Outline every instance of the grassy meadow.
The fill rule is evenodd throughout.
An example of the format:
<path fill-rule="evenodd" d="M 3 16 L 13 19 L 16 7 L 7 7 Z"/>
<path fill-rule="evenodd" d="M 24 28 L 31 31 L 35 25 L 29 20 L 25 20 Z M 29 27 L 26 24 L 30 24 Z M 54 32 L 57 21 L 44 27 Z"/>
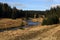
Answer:
<path fill-rule="evenodd" d="M 0 19 L 0 29 L 9 28 L 15 27 L 19 27 L 23 25 L 28 24 L 26 22 L 19 18 L 20 19 L 15 19 L 3 18 L 4 19 Z M 23 24 L 22 25 L 22 23 L 23 23 Z"/>
<path fill-rule="evenodd" d="M 54 31 L 56 31 L 57 28 L 57 31 L 59 27 L 60 29 L 59 24 L 56 25 L 50 25 L 46 26 L 48 25 L 42 26 L 40 25 L 27 28 L 25 28 L 25 30 L 18 29 L 16 30 L 12 30 L 8 31 L 0 32 L 0 40 L 47 40 L 44 38 L 47 38 L 49 40 L 50 39 L 54 39 L 49 37 L 52 36 L 53 38 Z M 57 37 L 55 36 L 54 36 L 55 38 Z M 56 32 L 55 32 L 55 33 L 56 33 Z"/>
<path fill-rule="evenodd" d="M 19 9 L 17 7 L 12 7 L 8 5 L 7 3 L 0 3 L 0 40 L 60 40 L 60 6 L 56 6 L 55 8 L 50 8 L 49 10 L 48 9 L 43 11 L 43 10 L 23 10 L 23 9 Z M 23 8 L 26 8 L 22 6 L 25 6 L 24 4 L 22 5 L 21 3 L 20 5 Z M 27 1 L 29 4 L 30 5 L 30 3 Z M 34 5 L 31 4 L 33 7 Z M 16 28 L 16 29 L 13 29 L 13 28 Z M 30 23 L 28 23 L 29 21 Z M 33 25 L 31 25 L 32 23 Z M 8 30 L 9 28 L 10 30 Z M 11 29 L 13 29 L 12 31 Z M 37 25 L 36 25 L 37 22 Z M 14 4 L 13 4 L 15 6 Z M 33 24 L 33 23 L 35 23 Z M 22 27 L 20 28 L 20 27 Z M 6 0 L 5 0 L 6 1 Z M 8 2 L 9 3 L 9 2 Z M 18 2 L 17 2 L 18 3 Z M 36 3 L 36 2 L 35 2 Z M 41 2 L 40 3 L 41 3 Z M 19 5 L 18 5 L 19 6 Z M 30 24 L 30 25 L 29 24 Z M 35 25 L 34 24 L 35 24 Z M 23 30 L 22 30 L 23 29 Z"/>

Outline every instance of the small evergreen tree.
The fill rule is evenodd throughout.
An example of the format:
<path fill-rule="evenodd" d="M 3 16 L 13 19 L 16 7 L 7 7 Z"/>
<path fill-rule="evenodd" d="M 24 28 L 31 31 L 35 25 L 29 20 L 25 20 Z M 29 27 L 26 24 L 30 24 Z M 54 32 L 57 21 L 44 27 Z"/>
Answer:
<path fill-rule="evenodd" d="M 44 19 L 42 25 L 47 25 L 58 24 L 59 22 L 59 18 L 56 16 L 50 16 L 46 19 Z"/>

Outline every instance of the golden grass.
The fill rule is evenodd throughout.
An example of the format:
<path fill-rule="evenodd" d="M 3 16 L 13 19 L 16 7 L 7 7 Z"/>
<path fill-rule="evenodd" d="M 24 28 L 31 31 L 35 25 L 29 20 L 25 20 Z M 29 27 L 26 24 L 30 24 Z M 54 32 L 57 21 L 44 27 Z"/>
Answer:
<path fill-rule="evenodd" d="M 5 18 L 1 19 L 0 20 L 0 29 L 6 28 L 17 27 L 22 25 L 23 22 L 23 24 L 24 26 L 26 22 L 25 21 L 24 23 L 22 19 L 14 19 L 16 20 L 12 19 Z"/>
<path fill-rule="evenodd" d="M 16 30 L 12 30 L 1 32 L 0 33 L 0 40 L 31 40 L 29 39 L 34 40 L 32 39 L 37 40 L 60 40 L 60 31 L 57 30 L 60 30 L 60 25 L 58 24 L 54 24 L 56 25 L 47 25 L 41 26 L 43 25 L 32 26 L 28 28 L 25 28 L 25 30 L 18 29 Z M 20 26 L 23 21 L 24 25 L 26 25 L 26 22 L 21 19 L 15 19 L 17 20 L 9 19 L 1 19 L 0 22 L 0 28 L 7 28 Z M 53 36 L 53 34 L 54 34 L 54 35 Z"/>
<path fill-rule="evenodd" d="M 34 19 L 30 19 L 34 22 L 41 22 L 42 23 L 43 22 L 43 18 L 32 18 Z"/>
<path fill-rule="evenodd" d="M 0 32 L 0 40 L 27 40 L 37 37 L 37 36 L 42 37 L 38 35 L 42 35 L 40 34 L 44 33 L 56 27 L 58 25 L 54 25 L 44 26 L 39 25 L 37 26 L 32 27 L 28 28 L 25 28 L 25 30 L 17 29 L 19 30 L 12 30 L 8 31 Z"/>

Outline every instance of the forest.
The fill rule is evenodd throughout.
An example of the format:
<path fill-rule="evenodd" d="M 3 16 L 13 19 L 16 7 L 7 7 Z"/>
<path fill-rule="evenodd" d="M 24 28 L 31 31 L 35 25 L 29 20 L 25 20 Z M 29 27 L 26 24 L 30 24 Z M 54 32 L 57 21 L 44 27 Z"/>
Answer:
<path fill-rule="evenodd" d="M 36 15 L 36 18 L 40 17 L 40 15 L 44 15 L 46 17 L 55 15 L 59 17 L 60 17 L 59 14 L 60 16 L 60 6 L 54 7 L 56 8 L 50 8 L 50 10 L 41 11 L 29 10 L 25 10 L 21 9 L 23 10 L 18 9 L 15 7 L 11 8 L 11 6 L 10 6 L 6 3 L 0 3 L 0 18 L 10 18 L 14 19 L 19 18 L 34 18 L 34 15 Z"/>

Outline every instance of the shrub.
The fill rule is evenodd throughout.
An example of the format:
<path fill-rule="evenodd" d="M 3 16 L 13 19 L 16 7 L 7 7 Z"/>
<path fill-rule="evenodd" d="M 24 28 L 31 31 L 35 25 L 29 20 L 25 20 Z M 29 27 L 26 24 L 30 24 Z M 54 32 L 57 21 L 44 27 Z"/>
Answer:
<path fill-rule="evenodd" d="M 44 19 L 42 25 L 47 25 L 47 21 L 48 20 Z"/>
<path fill-rule="evenodd" d="M 47 25 L 58 24 L 59 22 L 59 18 L 56 16 L 49 16 L 51 17 L 47 17 L 47 19 L 44 19 L 42 25 Z"/>

